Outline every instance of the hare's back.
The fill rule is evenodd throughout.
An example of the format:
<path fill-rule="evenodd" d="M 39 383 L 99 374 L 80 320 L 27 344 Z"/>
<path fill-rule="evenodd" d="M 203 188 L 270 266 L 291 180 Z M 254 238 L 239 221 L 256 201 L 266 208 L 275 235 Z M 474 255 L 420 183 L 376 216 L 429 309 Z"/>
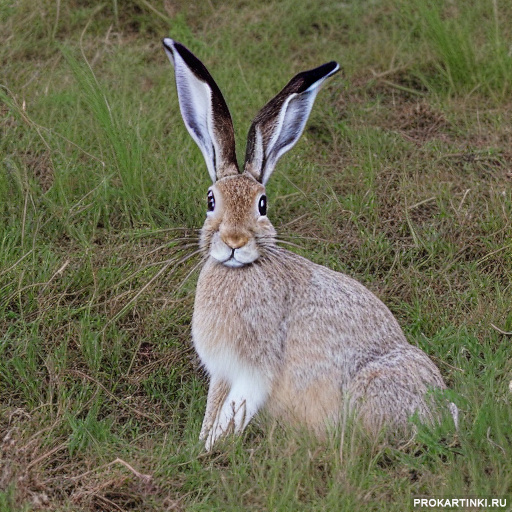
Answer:
<path fill-rule="evenodd" d="M 349 352 L 353 358 L 357 353 L 374 354 L 383 354 L 407 343 L 401 328 L 387 306 L 374 294 L 359 282 L 343 273 L 337 272 L 293 254 L 297 273 L 307 276 L 296 291 L 293 311 L 290 320 L 290 335 L 312 340 L 311 345 L 322 346 L 328 350 L 338 350 Z"/>

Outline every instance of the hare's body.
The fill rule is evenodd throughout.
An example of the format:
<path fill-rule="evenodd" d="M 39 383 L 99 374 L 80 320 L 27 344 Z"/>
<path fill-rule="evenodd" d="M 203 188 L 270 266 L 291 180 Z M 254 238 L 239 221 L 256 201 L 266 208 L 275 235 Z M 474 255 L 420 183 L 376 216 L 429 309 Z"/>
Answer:
<path fill-rule="evenodd" d="M 320 85 L 340 68 L 334 61 L 298 75 L 257 114 L 249 132 L 244 171 L 240 175 L 236 159 L 233 128 L 229 111 L 217 85 L 202 63 L 183 46 L 166 38 L 163 45 L 175 67 L 179 102 L 187 129 L 202 151 L 213 183 L 208 192 L 208 214 L 202 230 L 200 244 L 206 259 L 198 280 L 192 327 L 194 346 L 211 379 L 201 436 L 209 450 L 224 433 L 241 431 L 258 411 L 264 408 L 275 418 L 304 425 L 319 433 L 340 421 L 345 413 L 353 413 L 370 432 L 377 432 L 384 426 L 406 431 L 409 417 L 416 413 L 423 421 L 432 421 L 438 415 L 428 395 L 429 389 L 445 387 L 438 369 L 423 352 L 407 342 L 399 325 L 385 305 L 365 287 L 349 277 L 313 263 L 276 245 L 276 233 L 266 214 L 267 202 L 264 187 L 278 159 L 295 144 L 302 132 Z M 457 408 L 451 408 L 455 421 Z"/>
<path fill-rule="evenodd" d="M 438 369 L 423 352 L 407 342 L 397 322 L 388 309 L 378 298 L 352 278 L 315 264 L 289 251 L 278 249 L 278 255 L 234 271 L 211 258 L 207 260 L 198 281 L 192 329 L 195 349 L 214 383 L 229 389 L 240 386 L 250 390 L 249 396 L 256 395 L 254 404 L 244 395 L 248 412 L 264 406 L 271 415 L 288 423 L 301 423 L 319 433 L 341 421 L 346 399 L 350 401 L 350 410 L 356 412 L 369 431 L 376 432 L 385 424 L 391 424 L 403 431 L 410 416 L 417 411 L 425 421 L 433 418 L 425 396 L 429 388 L 445 388 Z M 213 427 L 219 408 L 205 418 L 205 436 Z M 227 425 L 220 423 L 219 428 L 227 429 Z"/>

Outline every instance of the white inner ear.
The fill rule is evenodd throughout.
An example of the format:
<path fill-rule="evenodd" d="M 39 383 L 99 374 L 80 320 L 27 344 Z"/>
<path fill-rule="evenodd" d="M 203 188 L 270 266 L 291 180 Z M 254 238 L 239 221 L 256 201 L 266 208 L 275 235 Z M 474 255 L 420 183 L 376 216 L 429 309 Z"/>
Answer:
<path fill-rule="evenodd" d="M 177 51 L 172 55 L 166 50 L 170 60 L 174 63 L 179 102 L 182 116 L 188 131 L 201 150 L 207 166 L 212 182 L 216 182 L 215 161 L 215 145 L 213 134 L 213 125 L 212 94 L 209 86 L 204 82 L 198 79 L 187 66 Z"/>
<path fill-rule="evenodd" d="M 283 127 L 285 127 L 285 121 L 287 114 L 288 106 L 293 98 L 298 95 L 295 93 L 289 96 L 284 102 L 282 106 L 271 137 L 268 143 L 267 149 L 266 153 L 268 158 L 273 152 L 279 151 L 279 142 L 283 131 Z M 277 160 L 284 151 L 280 151 L 279 154 L 274 156 L 274 160 Z M 292 129 L 292 126 L 288 127 Z"/>
<path fill-rule="evenodd" d="M 284 101 L 275 124 L 271 137 L 265 150 L 265 154 L 266 160 L 262 175 L 262 183 L 266 184 L 279 158 L 296 144 L 302 134 L 321 85 L 328 77 L 338 70 L 338 65 L 333 71 L 314 83 L 307 89 L 301 93 L 296 93 L 292 94 Z"/>
<path fill-rule="evenodd" d="M 255 133 L 255 138 L 254 151 L 252 163 L 253 164 L 253 168 L 259 171 L 262 167 L 263 163 L 263 150 L 264 152 L 263 143 L 263 138 L 260 126 L 256 126 Z"/>
<path fill-rule="evenodd" d="M 301 94 L 293 94 L 289 96 L 283 104 L 277 120 L 270 140 L 265 152 L 266 160 L 262 183 L 265 184 L 280 157 L 294 146 L 302 134 L 313 105 L 316 96 L 317 90 L 312 91 L 308 90 Z"/>

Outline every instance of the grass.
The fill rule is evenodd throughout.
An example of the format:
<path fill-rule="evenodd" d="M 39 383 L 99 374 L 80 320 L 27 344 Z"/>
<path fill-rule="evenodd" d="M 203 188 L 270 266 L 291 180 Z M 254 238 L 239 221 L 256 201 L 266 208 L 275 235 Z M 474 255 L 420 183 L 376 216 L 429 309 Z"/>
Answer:
<path fill-rule="evenodd" d="M 22 2 L 2 2 L 0 97 L 0 511 L 237 510 L 410 510 L 412 496 L 512 496 L 511 455 L 512 307 L 512 158 L 509 143 L 512 121 L 510 27 L 501 21 L 512 16 L 509 3 L 498 1 L 409 2 L 382 0 L 374 3 L 276 0 L 260 5 L 241 2 L 167 3 L 139 0 L 124 2 Z M 333 79 L 320 95 L 300 144 L 282 160 L 268 187 L 271 218 L 280 232 L 312 260 L 356 277 L 379 295 L 394 312 L 411 342 L 425 350 L 440 368 L 461 411 L 461 431 L 454 433 L 449 421 L 433 429 L 420 426 L 417 438 L 404 447 L 370 442 L 351 425 L 324 443 L 261 421 L 211 455 L 205 453 L 197 439 L 204 410 L 207 384 L 189 345 L 196 259 L 188 257 L 204 215 L 208 177 L 200 154 L 184 128 L 177 109 L 172 73 L 159 41 L 168 34 L 183 42 L 204 59 L 224 92 L 234 118 L 239 156 L 253 115 L 296 72 L 336 58 L 344 68 L 343 77 Z"/>

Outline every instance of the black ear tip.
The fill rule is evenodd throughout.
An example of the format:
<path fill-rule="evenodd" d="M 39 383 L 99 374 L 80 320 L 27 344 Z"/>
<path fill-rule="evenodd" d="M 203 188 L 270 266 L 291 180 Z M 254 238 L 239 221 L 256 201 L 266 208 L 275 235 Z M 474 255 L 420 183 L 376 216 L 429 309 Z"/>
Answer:
<path fill-rule="evenodd" d="M 288 85 L 293 84 L 294 92 L 301 93 L 307 91 L 312 87 L 316 87 L 317 83 L 322 81 L 339 71 L 340 65 L 335 61 L 331 61 L 313 69 L 300 73 L 293 78 Z"/>
<path fill-rule="evenodd" d="M 334 61 L 331 61 L 319 67 L 318 70 L 319 72 L 324 74 L 324 76 L 330 76 L 336 73 L 340 70 L 340 66 L 338 62 Z"/>

